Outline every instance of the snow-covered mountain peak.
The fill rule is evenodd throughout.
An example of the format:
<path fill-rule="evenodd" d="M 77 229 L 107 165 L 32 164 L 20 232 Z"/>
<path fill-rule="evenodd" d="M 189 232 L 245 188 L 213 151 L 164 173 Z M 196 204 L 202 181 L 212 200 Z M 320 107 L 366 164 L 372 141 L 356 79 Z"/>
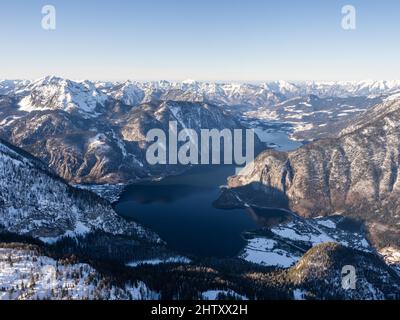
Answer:
<path fill-rule="evenodd" d="M 14 93 L 20 90 L 30 84 L 30 81 L 28 80 L 0 80 L 0 95 L 6 95 Z"/>
<path fill-rule="evenodd" d="M 214 82 L 203 82 L 191 80 L 185 80 L 181 82 L 170 82 L 165 80 L 146 82 L 127 81 L 123 82 L 111 82 L 73 81 L 54 76 L 49 76 L 33 82 L 0 82 L 0 95 L 13 93 L 23 98 L 20 102 L 21 110 L 28 111 L 52 109 L 58 109 L 70 112 L 75 110 L 89 117 L 98 115 L 108 98 L 133 106 L 156 100 L 195 101 L 202 101 L 221 106 L 257 108 L 274 106 L 289 99 L 313 95 L 323 98 L 333 97 L 338 98 L 361 97 L 359 96 L 373 97 L 392 94 L 400 90 L 400 80 L 388 81 L 384 80 L 346 81 L 271 81 L 260 84 L 237 83 L 233 82 L 222 83 Z"/>
<path fill-rule="evenodd" d="M 101 90 L 102 90 L 109 96 L 116 100 L 120 101 L 126 105 L 130 105 L 134 106 L 140 104 L 143 100 L 145 96 L 145 93 L 143 89 L 139 87 L 137 83 L 136 83 L 129 80 L 122 83 L 113 84 L 108 86 L 102 86 Z"/>
<path fill-rule="evenodd" d="M 35 81 L 34 82 L 35 85 L 48 85 L 57 84 L 64 81 L 68 81 L 60 77 L 54 75 L 50 75 L 48 76 L 47 76 L 40 78 Z"/>
<path fill-rule="evenodd" d="M 183 83 L 181 84 L 192 85 L 199 83 L 195 80 L 191 79 L 187 79 L 181 82 Z"/>
<path fill-rule="evenodd" d="M 275 93 L 286 94 L 294 95 L 292 94 L 299 91 L 299 87 L 294 84 L 287 81 L 281 80 L 277 81 L 269 82 L 261 84 L 261 88 L 269 90 Z"/>
<path fill-rule="evenodd" d="M 42 78 L 30 84 L 24 91 L 26 96 L 19 102 L 20 110 L 30 112 L 40 110 L 55 110 L 57 109 L 69 112 L 76 111 L 91 116 L 96 116 L 98 107 L 104 106 L 107 96 L 100 91 L 98 91 L 94 83 L 89 81 L 84 81 L 78 82 L 54 76 L 47 76 L 49 77 Z"/>

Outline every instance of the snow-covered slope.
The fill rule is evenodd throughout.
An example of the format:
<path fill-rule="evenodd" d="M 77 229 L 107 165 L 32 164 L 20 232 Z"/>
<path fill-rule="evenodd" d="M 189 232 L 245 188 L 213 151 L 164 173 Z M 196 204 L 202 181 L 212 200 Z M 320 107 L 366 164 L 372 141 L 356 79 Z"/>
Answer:
<path fill-rule="evenodd" d="M 141 87 L 140 89 L 140 84 L 130 81 L 122 83 L 96 83 L 96 87 L 100 90 L 106 92 L 110 96 L 116 100 L 120 101 L 126 105 L 135 106 L 139 104 L 145 100 L 146 92 Z"/>
<path fill-rule="evenodd" d="M 364 80 L 362 81 L 347 81 L 325 82 L 312 81 L 303 83 L 300 84 L 301 91 L 298 93 L 314 94 L 323 97 L 342 97 L 359 96 L 378 95 L 392 93 L 398 91 L 400 88 L 400 80 Z"/>
<path fill-rule="evenodd" d="M 272 106 L 289 99 L 310 95 L 314 95 L 324 98 L 331 97 L 344 98 L 362 96 L 374 96 L 393 93 L 400 90 L 400 81 L 370 81 L 348 82 L 318 82 L 314 81 L 302 82 L 275 81 L 258 84 L 232 83 L 212 83 L 192 81 L 174 82 L 161 81 L 155 82 L 140 82 L 116 83 L 110 84 L 98 83 L 97 87 L 117 99 L 123 99 L 124 103 L 135 105 L 141 102 L 148 102 L 153 98 L 164 100 L 191 101 L 203 101 L 212 103 L 217 105 L 236 106 L 244 106 L 252 108 Z"/>
<path fill-rule="evenodd" d="M 251 121 L 257 121 L 262 120 L 272 123 L 277 122 L 289 125 L 293 128 L 291 131 L 294 138 L 301 140 L 313 140 L 336 134 L 358 116 L 373 106 L 382 102 L 385 98 L 384 96 L 374 97 L 361 96 L 351 97 L 329 97 L 321 98 L 315 95 L 307 95 L 299 97 L 293 98 L 273 106 L 261 107 L 257 109 L 244 112 L 244 120 Z"/>
<path fill-rule="evenodd" d="M 46 162 L 58 175 L 73 183 L 105 184 L 128 183 L 135 180 L 160 174 L 160 170 L 154 166 L 150 166 L 146 160 L 147 133 L 152 129 L 164 129 L 167 133 L 170 120 L 178 123 L 178 129 L 191 128 L 200 133 L 200 129 L 240 129 L 244 126 L 224 109 L 210 104 L 198 102 L 178 102 L 172 101 L 145 103 L 134 108 L 127 106 L 120 108 L 117 103 L 110 111 L 95 118 L 86 118 L 60 110 L 52 110 L 24 112 L 12 107 L 9 101 L 0 101 L 0 136 L 14 145 L 20 147 Z M 167 170 L 164 165 L 163 170 Z"/>
<path fill-rule="evenodd" d="M 69 112 L 76 111 L 86 116 L 94 116 L 98 115 L 99 110 L 103 107 L 107 98 L 105 94 L 97 90 L 95 86 L 92 82 L 88 81 L 77 82 L 52 76 L 40 79 L 30 84 L 18 93 L 25 97 L 19 102 L 20 110 L 29 112 L 39 110 L 63 110 Z"/>
<path fill-rule="evenodd" d="M 110 300 L 155 300 L 159 299 L 159 294 L 150 290 L 143 282 L 128 282 L 122 287 L 117 286 L 104 277 L 88 264 L 74 263 L 66 261 L 58 261 L 44 255 L 34 246 L 14 244 L 0 244 L 0 300 Z"/>
<path fill-rule="evenodd" d="M 30 81 L 26 80 L 0 80 L 0 95 L 5 95 L 12 94 L 21 90 L 27 87 L 30 83 Z"/>
<path fill-rule="evenodd" d="M 339 244 L 331 243 L 324 243 L 313 248 L 306 253 L 295 266 L 285 272 L 286 277 L 286 281 L 300 291 L 303 299 L 311 299 L 315 298 L 320 299 L 371 300 L 398 299 L 400 292 L 400 277 L 380 259 L 372 254 L 347 248 Z M 351 289 L 346 286 L 343 270 L 343 266 L 353 266 L 355 269 L 355 288 Z"/>
<path fill-rule="evenodd" d="M 370 240 L 379 248 L 391 245 L 399 247 L 400 223 L 399 183 L 400 113 L 400 100 L 390 100 L 374 107 L 360 117 L 340 133 L 337 138 L 323 139 L 316 141 L 289 153 L 281 153 L 267 150 L 256 159 L 253 166 L 249 166 L 243 174 L 230 179 L 229 185 L 234 188 L 247 186 L 248 190 L 242 195 L 246 198 L 254 196 L 254 188 L 258 190 L 259 200 L 276 204 L 278 200 L 293 211 L 303 216 L 315 216 L 341 213 L 364 221 L 369 231 Z"/>
<path fill-rule="evenodd" d="M 398 299 L 400 294 L 400 278 L 394 270 L 385 264 L 383 260 L 375 254 L 350 248 L 337 243 L 327 242 L 315 246 L 304 253 L 292 267 L 273 271 L 256 270 L 246 275 L 246 279 L 252 279 L 257 287 L 265 287 L 272 286 L 275 291 L 279 288 L 291 295 L 291 299 L 300 300 L 375 300 Z M 347 273 L 345 267 L 354 268 L 355 274 Z"/>
<path fill-rule="evenodd" d="M 98 105 L 104 105 L 107 96 L 128 105 L 133 106 L 155 100 L 202 101 L 219 105 L 257 107 L 271 106 L 292 98 L 309 95 L 316 95 L 322 98 L 331 97 L 348 97 L 377 95 L 393 93 L 400 90 L 400 80 L 387 81 L 383 80 L 379 81 L 372 80 L 348 82 L 332 81 L 300 81 L 296 82 L 282 81 L 271 81 L 260 84 L 200 82 L 191 80 L 179 82 L 158 81 L 150 82 L 139 82 L 135 81 L 115 82 L 72 81 L 57 77 L 50 76 L 32 82 L 26 81 L 14 81 L 6 80 L 0 81 L 0 94 L 18 93 L 26 96 L 21 102 L 21 108 L 28 111 L 36 109 L 57 108 L 65 110 L 77 109 L 83 112 L 92 113 Z"/>
<path fill-rule="evenodd" d="M 289 222 L 280 224 L 269 229 L 253 233 L 249 232 L 247 235 L 248 241 L 247 245 L 240 254 L 239 257 L 247 261 L 266 266 L 274 266 L 286 268 L 292 266 L 299 261 L 306 251 L 315 246 L 325 243 L 338 243 L 346 247 L 361 251 L 373 253 L 374 249 L 369 244 L 360 226 L 357 230 L 349 230 L 346 226 L 352 223 L 341 216 L 335 216 L 320 218 L 306 219 L 293 215 L 293 219 Z"/>
<path fill-rule="evenodd" d="M 84 236 L 89 233 L 97 230 L 114 235 L 133 235 L 154 241 L 158 241 L 158 237 L 144 229 L 139 225 L 127 222 L 116 214 L 108 203 L 90 192 L 75 189 L 48 171 L 42 163 L 22 151 L 0 142 L 0 231 L 6 231 L 23 235 L 27 235 L 47 241 L 53 242 L 64 236 Z"/>

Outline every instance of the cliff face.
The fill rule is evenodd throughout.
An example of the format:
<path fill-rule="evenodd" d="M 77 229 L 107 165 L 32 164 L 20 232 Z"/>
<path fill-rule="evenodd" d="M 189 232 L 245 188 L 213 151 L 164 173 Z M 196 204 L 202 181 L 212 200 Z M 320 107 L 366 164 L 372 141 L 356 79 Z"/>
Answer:
<path fill-rule="evenodd" d="M 310 216 L 329 215 L 335 213 L 340 213 L 362 219 L 366 222 L 373 242 L 377 244 L 384 242 L 399 245 L 400 241 L 400 178 L 398 174 L 400 161 L 400 100 L 387 100 L 366 113 L 350 126 L 341 132 L 338 138 L 320 140 L 309 144 L 295 151 L 287 153 L 281 153 L 273 151 L 266 151 L 255 160 L 254 166 L 249 166 L 241 175 L 230 178 L 228 184 L 232 188 L 255 185 L 262 185 L 256 189 L 262 190 L 266 198 L 271 198 L 271 192 L 287 198 L 287 207 L 303 216 Z"/>
<path fill-rule="evenodd" d="M 146 140 L 147 133 L 152 129 L 162 129 L 168 133 L 169 122 L 177 122 L 178 130 L 187 129 L 193 129 L 199 134 L 202 129 L 246 129 L 231 114 L 218 107 L 206 103 L 190 102 L 175 102 L 171 101 L 146 103 L 136 107 L 122 106 L 115 101 L 105 106 L 106 111 L 95 116 L 90 116 L 79 111 L 65 107 L 67 111 L 60 108 L 52 109 L 51 103 L 41 105 L 41 107 L 30 107 L 29 112 L 19 110 L 15 102 L 0 97 L 0 137 L 6 141 L 25 150 L 43 161 L 62 178 L 72 183 L 105 184 L 128 183 L 139 179 L 164 175 L 184 170 L 183 166 L 151 166 L 146 159 L 146 152 L 149 144 Z"/>

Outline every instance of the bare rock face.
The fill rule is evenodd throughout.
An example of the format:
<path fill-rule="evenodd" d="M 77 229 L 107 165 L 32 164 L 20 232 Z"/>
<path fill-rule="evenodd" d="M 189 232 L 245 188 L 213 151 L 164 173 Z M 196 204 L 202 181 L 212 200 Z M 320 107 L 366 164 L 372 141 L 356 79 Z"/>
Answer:
<path fill-rule="evenodd" d="M 228 113 L 221 108 L 210 104 L 201 102 L 167 101 L 155 101 L 141 104 L 135 107 L 125 105 L 110 99 L 102 106 L 101 113 L 84 113 L 74 104 L 74 108 L 54 108 L 50 98 L 32 105 L 30 103 L 28 109 L 18 108 L 17 99 L 0 99 L 0 137 L 32 154 L 46 163 L 60 176 L 70 182 L 78 184 L 109 184 L 128 183 L 141 179 L 182 171 L 182 168 L 175 166 L 152 166 L 145 160 L 148 143 L 145 138 L 150 129 L 161 129 L 168 134 L 169 122 L 176 122 L 178 130 L 187 129 L 194 129 L 199 135 L 201 129 L 239 129 L 244 127 Z M 74 97 L 86 96 L 82 93 Z M 50 88 L 58 89 L 55 85 Z"/>
<path fill-rule="evenodd" d="M 285 195 L 288 200 L 287 206 L 292 210 L 303 216 L 310 216 L 329 215 L 335 213 L 350 215 L 364 220 L 369 230 L 371 239 L 377 245 L 387 243 L 400 246 L 400 178 L 398 174 L 400 162 L 400 100 L 388 100 L 364 114 L 354 123 L 339 134 L 338 138 L 330 139 L 324 139 L 311 143 L 295 151 L 287 153 L 282 153 L 274 151 L 266 151 L 255 160 L 254 166 L 249 166 L 241 175 L 230 178 L 228 185 L 232 188 L 261 184 L 267 199 L 271 195 L 271 190 Z"/>

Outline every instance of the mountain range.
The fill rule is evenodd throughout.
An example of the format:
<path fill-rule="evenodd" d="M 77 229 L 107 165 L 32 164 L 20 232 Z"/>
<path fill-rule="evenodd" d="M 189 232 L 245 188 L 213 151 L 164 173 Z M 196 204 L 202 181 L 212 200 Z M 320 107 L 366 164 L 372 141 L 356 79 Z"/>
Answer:
<path fill-rule="evenodd" d="M 148 130 L 155 128 L 166 129 L 169 121 L 178 121 L 179 128 L 207 129 L 242 128 L 250 126 L 249 118 L 283 122 L 293 127 L 298 137 L 306 140 L 336 132 L 356 115 L 382 100 L 382 95 L 399 90 L 400 83 L 396 81 L 370 81 L 355 83 L 338 82 L 334 83 L 315 82 L 293 83 L 281 81 L 262 84 L 226 84 L 185 81 L 181 83 L 163 81 L 142 83 L 136 82 L 114 83 L 69 80 L 51 76 L 34 81 L 0 81 L 0 137 L 9 142 L 31 153 L 45 162 L 61 177 L 74 183 L 105 184 L 128 183 L 136 180 L 160 175 L 160 169 L 146 165 L 144 152 L 146 145 L 145 136 Z M 172 173 L 180 168 L 170 167 Z"/>
<path fill-rule="evenodd" d="M 76 255 L 80 263 L 68 263 L 53 283 L 54 298 L 63 297 L 60 282 L 72 282 L 69 273 L 78 273 L 74 286 L 76 297 L 94 298 L 90 279 L 103 282 L 101 273 L 112 274 L 122 285 L 108 282 L 104 284 L 118 298 L 198 298 L 210 295 L 210 290 L 244 298 L 327 299 L 388 299 L 400 293 L 399 267 L 400 205 L 399 201 L 400 131 L 400 81 L 324 82 L 296 82 L 278 81 L 255 84 L 185 82 L 124 82 L 74 81 L 52 76 L 33 81 L 0 80 L 0 164 L 0 241 L 34 243 L 37 248 L 18 244 L 0 246 L 0 263 L 7 272 L 7 288 L 15 297 L 44 298 L 53 291 L 42 288 L 46 276 L 40 265 L 54 266 L 66 255 Z M 146 133 L 155 128 L 167 131 L 170 120 L 178 123 L 178 129 L 239 129 L 272 127 L 302 141 L 304 146 L 292 151 L 278 152 L 263 144 L 264 152 L 238 176 L 230 177 L 215 205 L 228 208 L 243 207 L 253 210 L 277 207 L 289 210 L 294 217 L 291 222 L 245 234 L 247 244 L 236 258 L 221 260 L 177 257 L 154 232 L 134 221 L 128 221 L 116 214 L 110 202 L 85 189 L 97 190 L 101 195 L 111 188 L 120 189 L 121 184 L 158 179 L 185 170 L 179 166 L 150 166 L 144 157 L 147 148 Z M 18 260 L 21 274 L 28 265 L 39 280 L 35 290 L 20 290 L 16 285 L 12 267 Z M 347 291 L 340 287 L 342 264 L 357 266 L 361 286 L 355 291 Z M 97 288 L 98 298 L 110 298 L 104 290 Z M 152 267 L 153 257 L 166 262 Z M 86 287 L 78 285 L 80 278 L 87 283 Z M 134 261 L 151 261 L 145 265 Z"/>
<path fill-rule="evenodd" d="M 400 91 L 400 81 L 375 81 L 371 80 L 354 82 L 340 82 L 306 81 L 302 82 L 274 81 L 257 84 L 235 83 L 211 83 L 194 81 L 172 82 L 167 81 L 147 82 L 128 81 L 124 82 L 76 81 L 68 80 L 54 76 L 49 76 L 35 81 L 21 80 L 0 80 L 0 96 L 15 93 L 23 96 L 33 92 L 33 96 L 24 102 L 28 107 L 39 103 L 39 107 L 43 107 L 49 97 L 57 96 L 58 103 L 64 103 L 64 109 L 69 103 L 81 105 L 83 109 L 91 110 L 97 102 L 104 102 L 105 95 L 127 105 L 133 106 L 154 100 L 201 101 L 219 105 L 256 108 L 273 105 L 288 99 L 309 95 L 315 95 L 321 98 L 332 97 L 344 98 L 348 97 L 369 96 L 394 93 Z M 78 95 L 82 93 L 83 100 L 68 101 L 75 99 L 74 94 Z"/>

